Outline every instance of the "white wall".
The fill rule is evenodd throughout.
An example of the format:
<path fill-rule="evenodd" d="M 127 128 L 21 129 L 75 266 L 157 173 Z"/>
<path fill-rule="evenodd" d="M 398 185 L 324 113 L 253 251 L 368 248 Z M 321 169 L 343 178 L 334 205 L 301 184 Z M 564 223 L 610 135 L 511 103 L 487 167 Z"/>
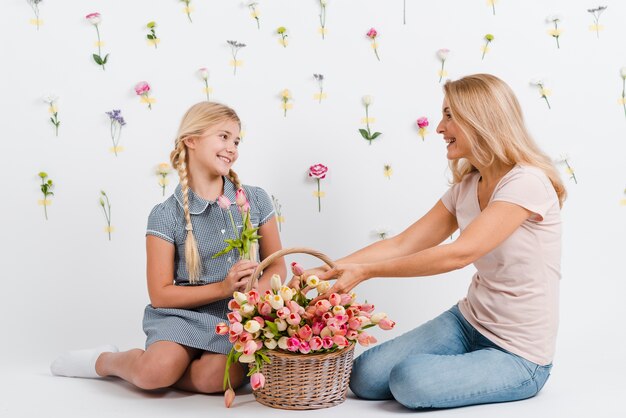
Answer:
<path fill-rule="evenodd" d="M 124 349 L 144 345 L 140 319 L 146 302 L 144 233 L 149 209 L 163 199 L 153 168 L 168 158 L 180 117 L 190 105 L 205 98 L 196 69 L 208 66 L 215 100 L 231 105 L 240 113 L 246 134 L 236 168 L 244 182 L 262 186 L 280 200 L 285 221 L 282 230 L 283 246 L 310 246 L 336 258 L 374 241 L 373 230 L 382 225 L 397 234 L 429 209 L 448 186 L 444 143 L 435 132 L 442 99 L 437 49 L 451 49 L 446 66 L 450 79 L 477 72 L 490 72 L 509 82 L 521 101 L 531 131 L 544 150 L 554 157 L 568 153 L 579 183 L 566 180 L 570 195 L 564 209 L 562 319 L 556 363 L 579 363 L 583 353 L 597 351 L 597 345 L 617 341 L 610 357 L 624 344 L 624 246 L 626 207 L 620 205 L 626 185 L 626 118 L 619 102 L 623 82 L 618 71 L 626 64 L 624 51 L 626 3 L 606 0 L 600 39 L 588 27 L 594 22 L 586 9 L 599 5 L 589 1 L 498 1 L 495 17 L 486 1 L 407 1 L 407 24 L 402 24 L 402 0 L 329 0 L 325 41 L 317 32 L 319 6 L 317 0 L 260 1 L 261 30 L 239 1 L 194 1 L 193 24 L 186 19 L 181 1 L 42 1 L 40 31 L 28 22 L 34 15 L 25 0 L 4 0 L 0 6 L 0 37 L 3 41 L 0 107 L 4 163 L 0 217 L 3 240 L 0 306 L 3 334 L 2 352 L 20 356 L 52 357 L 67 348 L 114 342 Z M 359 287 L 358 294 L 389 313 L 398 323 L 396 331 L 376 334 L 381 341 L 403 332 L 439 313 L 464 295 L 473 267 L 436 277 L 393 281 L 373 280 Z M 120 144 L 126 148 L 117 158 L 111 152 L 106 112 L 119 107 L 127 121 Z M 375 98 L 370 112 L 383 135 L 370 146 L 358 134 L 364 110 L 360 98 L 367 93 Z M 96 33 L 83 16 L 100 11 L 103 50 L 111 54 L 105 72 L 91 60 Z M 313 193 L 316 184 L 306 177 L 308 166 L 320 162 L 330 167 L 320 214 Z M 46 171 L 57 185 L 47 222 L 44 218 L 37 172 Z M 109 243 L 104 231 L 105 221 L 97 200 L 103 188 L 113 204 L 114 235 Z M 59 94 L 60 134 L 56 138 L 42 96 L 48 93 Z M 135 82 L 149 80 L 157 101 L 149 111 L 133 93 Z M 559 50 L 547 31 L 546 17 L 556 12 L 563 16 Z M 249 44 L 238 55 L 245 63 L 233 77 L 228 39 Z M 550 111 L 529 80 L 541 77 L 552 92 Z M 312 73 L 323 73 L 328 98 L 321 105 L 312 99 L 318 88 Z M 157 21 L 158 50 L 146 45 L 144 24 Z M 428 116 L 432 125 L 424 143 L 418 136 L 414 121 L 421 116 Z M 283 117 L 279 92 L 288 87 L 294 96 L 293 108 Z M 376 60 L 365 33 L 372 26 L 378 30 L 380 62 Z M 290 44 L 283 49 L 274 30 L 279 26 L 288 27 Z M 495 34 L 490 50 L 481 62 L 483 35 Z M 382 174 L 386 162 L 394 167 L 391 181 Z M 314 261 L 304 257 L 296 259 L 310 265 Z"/>

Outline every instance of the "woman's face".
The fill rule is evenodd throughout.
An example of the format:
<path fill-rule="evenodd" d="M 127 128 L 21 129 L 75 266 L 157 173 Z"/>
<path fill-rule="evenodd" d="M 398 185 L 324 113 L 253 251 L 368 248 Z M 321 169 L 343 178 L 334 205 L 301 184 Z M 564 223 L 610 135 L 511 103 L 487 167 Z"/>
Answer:
<path fill-rule="evenodd" d="M 452 160 L 463 158 L 469 159 L 471 155 L 470 145 L 469 142 L 455 121 L 450 109 L 447 98 L 444 98 L 442 109 L 442 118 L 437 127 L 437 133 L 442 134 L 447 144 L 447 159 Z"/>
<path fill-rule="evenodd" d="M 235 121 L 227 120 L 213 126 L 205 131 L 200 137 L 191 138 L 187 144 L 188 148 L 192 149 L 191 154 L 193 154 L 193 164 L 200 164 L 203 170 L 215 176 L 226 176 L 238 157 L 238 147 L 240 140 L 240 131 L 239 124 Z"/>

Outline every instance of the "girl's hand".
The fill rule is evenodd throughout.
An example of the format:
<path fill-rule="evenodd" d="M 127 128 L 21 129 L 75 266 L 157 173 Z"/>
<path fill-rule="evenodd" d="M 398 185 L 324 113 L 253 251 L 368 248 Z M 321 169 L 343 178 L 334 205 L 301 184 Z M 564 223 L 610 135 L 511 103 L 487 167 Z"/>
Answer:
<path fill-rule="evenodd" d="M 235 291 L 241 291 L 245 289 L 252 274 L 257 267 L 258 263 L 248 260 L 241 260 L 234 264 L 225 278 L 221 283 L 224 298 L 230 298 Z"/>
<path fill-rule="evenodd" d="M 331 280 L 336 279 L 335 283 L 328 291 L 312 300 L 309 304 L 313 304 L 321 299 L 326 299 L 333 293 L 343 294 L 348 293 L 361 282 L 368 278 L 366 274 L 365 269 L 362 264 L 344 264 L 342 265 L 336 265 L 336 267 L 320 274 L 317 276 L 322 280 Z"/>

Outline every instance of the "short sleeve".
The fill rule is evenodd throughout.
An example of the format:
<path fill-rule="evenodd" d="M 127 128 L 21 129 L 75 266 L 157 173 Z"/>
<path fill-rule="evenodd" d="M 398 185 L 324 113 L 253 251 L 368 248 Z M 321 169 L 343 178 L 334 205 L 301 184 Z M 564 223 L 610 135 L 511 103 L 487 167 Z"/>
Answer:
<path fill-rule="evenodd" d="M 558 198 L 554 189 L 548 177 L 541 170 L 522 169 L 504 180 L 495 192 L 491 201 L 504 201 L 516 204 L 534 213 L 530 219 L 534 221 L 542 221 L 551 207 L 558 203 Z"/>
<path fill-rule="evenodd" d="M 260 217 L 259 226 L 260 226 L 268 222 L 275 213 L 273 205 L 271 200 L 269 196 L 265 190 L 256 186 L 254 189 L 254 194 L 255 200 L 260 212 Z"/>
<path fill-rule="evenodd" d="M 165 240 L 173 244 L 175 244 L 174 233 L 176 222 L 174 214 L 162 203 L 155 206 L 152 210 L 148 218 L 148 222 L 146 234 L 155 236 Z"/>
<path fill-rule="evenodd" d="M 455 184 L 447 190 L 445 194 L 441 198 L 442 202 L 446 208 L 451 214 L 456 216 L 456 204 L 459 193 L 460 184 Z"/>

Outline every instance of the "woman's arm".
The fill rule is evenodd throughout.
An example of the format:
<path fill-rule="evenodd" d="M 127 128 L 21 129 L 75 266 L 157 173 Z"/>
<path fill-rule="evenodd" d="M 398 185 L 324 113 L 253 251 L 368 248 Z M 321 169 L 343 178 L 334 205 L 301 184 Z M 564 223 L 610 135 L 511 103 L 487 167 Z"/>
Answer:
<path fill-rule="evenodd" d="M 441 245 L 419 250 L 415 253 L 357 264 L 344 264 L 323 274 L 319 279 L 330 279 L 337 277 L 337 281 L 326 295 L 333 292 L 340 293 L 348 292 L 364 280 L 375 277 L 410 277 L 434 275 L 462 268 L 473 262 L 494 249 L 509 237 L 532 214 L 529 210 L 512 203 L 497 201 L 490 204 L 463 232 L 453 243 Z"/>
<path fill-rule="evenodd" d="M 151 303 L 156 308 L 193 308 L 230 297 L 236 289 L 246 284 L 248 278 L 254 270 L 257 264 L 250 261 L 240 261 L 233 266 L 223 281 L 202 286 L 174 286 L 174 254 L 175 248 L 172 243 L 152 235 L 148 235 L 146 240 L 147 256 L 147 277 L 148 291 Z"/>
<path fill-rule="evenodd" d="M 276 219 L 277 218 L 273 217 L 271 219 L 260 227 L 258 233 L 263 237 L 259 240 L 260 250 L 260 258 L 263 260 L 275 252 L 281 250 L 282 247 Z M 270 279 L 273 274 L 277 274 L 284 279 L 286 275 L 286 268 L 284 258 L 281 257 L 274 260 L 263 272 L 258 284 L 258 290 L 261 295 L 266 291 L 270 289 Z"/>

